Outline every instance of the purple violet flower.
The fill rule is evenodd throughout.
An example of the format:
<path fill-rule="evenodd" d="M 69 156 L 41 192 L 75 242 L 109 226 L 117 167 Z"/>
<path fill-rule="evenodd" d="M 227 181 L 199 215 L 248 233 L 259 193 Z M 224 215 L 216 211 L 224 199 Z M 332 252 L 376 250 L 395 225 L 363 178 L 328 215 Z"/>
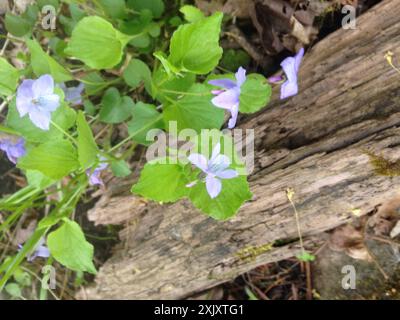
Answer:
<path fill-rule="evenodd" d="M 205 175 L 206 188 L 208 193 L 212 199 L 216 198 L 220 194 L 222 187 L 221 179 L 230 179 L 235 178 L 239 175 L 235 170 L 231 169 L 227 169 L 231 163 L 230 159 L 225 155 L 220 155 L 220 142 L 214 148 L 210 160 L 207 160 L 205 156 L 201 154 L 196 154 L 196 153 L 189 155 L 188 159 L 191 163 L 197 167 L 202 170 Z M 191 183 L 186 187 L 193 187 L 196 183 Z"/>
<path fill-rule="evenodd" d="M 47 258 L 50 256 L 50 252 L 48 248 L 45 245 L 45 239 L 43 238 L 41 238 L 37 246 L 33 252 L 27 256 L 27 260 L 30 262 L 34 261 L 37 257 Z M 18 245 L 19 250 L 21 250 L 23 246 L 22 245 Z"/>
<path fill-rule="evenodd" d="M 90 169 L 86 170 L 86 173 L 89 179 L 89 184 L 92 186 L 100 185 L 104 185 L 104 184 L 101 178 L 101 174 L 108 166 L 108 164 L 104 162 L 105 158 L 101 158 L 100 161 L 101 161 L 95 169 Z"/>
<path fill-rule="evenodd" d="M 218 79 L 209 81 L 209 84 L 223 88 L 222 90 L 213 90 L 212 93 L 217 96 L 211 101 L 216 107 L 224 109 L 229 110 L 231 114 L 231 119 L 229 120 L 228 127 L 229 129 L 233 129 L 236 124 L 239 110 L 241 87 L 246 80 L 246 70 L 243 68 L 241 66 L 235 75 L 236 79 L 236 82 L 230 79 Z"/>
<path fill-rule="evenodd" d="M 293 57 L 289 57 L 283 60 L 281 64 L 282 68 L 286 75 L 287 81 L 282 84 L 281 89 L 281 100 L 295 95 L 298 93 L 298 78 L 297 74 L 298 74 L 301 62 L 304 55 L 304 48 L 301 48 L 297 54 Z"/>
<path fill-rule="evenodd" d="M 273 84 L 282 82 L 284 79 L 282 75 L 275 75 L 277 76 L 272 76 L 268 78 L 268 81 Z"/>
<path fill-rule="evenodd" d="M 65 95 L 65 101 L 69 102 L 72 106 L 76 106 L 82 104 L 82 93 L 85 87 L 83 83 L 81 83 L 76 87 L 68 87 L 63 83 L 62 83 L 58 85 L 63 91 Z"/>
<path fill-rule="evenodd" d="M 26 154 L 25 143 L 25 139 L 21 138 L 16 142 L 14 142 L 10 139 L 4 138 L 6 139 L 0 139 L 0 150 L 4 151 L 6 154 L 8 158 L 12 163 L 16 164 L 18 159 Z"/>
<path fill-rule="evenodd" d="M 34 125 L 43 130 L 49 131 L 51 119 L 51 113 L 55 111 L 60 105 L 60 97 L 54 93 L 54 79 L 49 75 L 44 75 L 35 80 L 27 79 L 22 82 L 17 91 L 16 106 L 21 118 L 27 114 Z"/>

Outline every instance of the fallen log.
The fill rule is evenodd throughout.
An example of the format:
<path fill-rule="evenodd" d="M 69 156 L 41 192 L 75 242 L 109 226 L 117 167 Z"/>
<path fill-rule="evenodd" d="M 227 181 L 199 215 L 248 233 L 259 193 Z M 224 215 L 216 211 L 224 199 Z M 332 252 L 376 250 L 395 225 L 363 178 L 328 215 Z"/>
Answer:
<path fill-rule="evenodd" d="M 365 214 L 398 195 L 397 188 L 400 178 L 378 175 L 366 151 L 394 160 L 400 159 L 400 75 L 386 63 L 384 56 L 389 49 L 400 58 L 400 8 L 396 0 L 386 0 L 358 18 L 356 30 L 338 30 L 320 42 L 307 53 L 300 72 L 300 94 L 285 101 L 278 101 L 278 88 L 274 92 L 274 102 L 262 112 L 244 121 L 241 127 L 255 129 L 255 170 L 250 178 L 251 189 L 254 195 L 253 200 L 245 204 L 234 219 L 224 222 L 217 222 L 201 214 L 189 202 L 183 201 L 169 206 L 161 206 L 121 192 L 128 189 L 129 183 L 111 192 L 89 213 L 89 218 L 98 224 L 125 223 L 126 227 L 120 232 L 123 243 L 111 258 L 100 268 L 95 284 L 79 294 L 79 298 L 100 299 L 179 299 L 229 280 L 257 266 L 296 255 L 300 251 L 294 213 L 284 191 L 291 187 L 295 192 L 295 203 L 298 211 L 303 235 L 307 238 L 306 246 L 314 246 L 312 236 L 336 227 L 352 219 L 353 209 L 358 209 Z"/>

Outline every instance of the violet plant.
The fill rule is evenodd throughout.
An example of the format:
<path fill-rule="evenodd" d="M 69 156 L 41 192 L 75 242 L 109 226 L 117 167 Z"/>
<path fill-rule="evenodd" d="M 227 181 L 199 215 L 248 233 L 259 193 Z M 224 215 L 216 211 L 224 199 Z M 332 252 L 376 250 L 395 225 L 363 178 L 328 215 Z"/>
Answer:
<path fill-rule="evenodd" d="M 271 87 L 264 75 L 248 73 L 240 64 L 230 73 L 221 73 L 218 68 L 224 53 L 219 44 L 224 15 L 218 12 L 208 17 L 192 6 L 181 7 L 179 14 L 171 17 L 165 14 L 165 3 L 161 0 L 149 0 L 138 7 L 134 1 L 117 1 L 110 7 L 106 1 L 49 1 L 44 0 L 29 6 L 30 14 L 18 16 L 8 12 L 5 19 L 6 30 L 21 43 L 28 53 L 15 57 L 28 67 L 19 70 L 8 58 L 0 57 L 0 96 L 7 101 L 7 116 L 0 128 L 4 135 L 0 140 L 0 148 L 8 158 L 26 176 L 26 187 L 0 201 L 0 210 L 7 213 L 5 221 L 0 227 L 0 235 L 13 227 L 27 210 L 41 199 L 52 199 L 42 202 L 42 207 L 52 208 L 47 215 L 43 215 L 31 237 L 14 255 L 0 266 L 0 291 L 23 263 L 38 248 L 50 253 L 49 264 L 55 261 L 76 272 L 97 273 L 93 260 L 93 245 L 88 242 L 80 225 L 71 218 L 76 206 L 92 190 L 108 187 L 103 181 L 103 175 L 125 178 L 131 175 L 130 159 L 136 154 L 138 145 L 148 146 L 154 143 L 146 137 L 150 131 L 169 132 L 171 123 L 176 124 L 177 134 L 189 129 L 195 134 L 189 139 L 195 146 L 178 161 L 173 161 L 173 152 L 147 163 L 132 188 L 133 196 L 139 196 L 165 204 L 187 198 L 200 210 L 214 219 L 223 220 L 233 217 L 244 203 L 252 198 L 242 160 L 238 157 L 233 141 L 223 129 L 233 129 L 238 123 L 239 114 L 254 113 L 267 106 L 271 96 Z M 47 4 L 56 5 L 60 15 L 56 30 L 44 30 L 37 26 L 40 9 Z M 297 93 L 297 74 L 303 51 L 282 65 L 289 81 L 282 85 L 290 95 Z M 128 128 L 124 137 L 117 134 L 120 127 Z M 162 34 L 172 34 L 171 39 L 164 39 Z M 225 109 L 231 117 L 226 124 Z M 170 40 L 169 49 L 163 45 Z M 46 251 L 42 242 L 45 237 Z M 48 197 L 56 192 L 57 197 Z M 19 24 L 11 23 L 17 19 Z"/>

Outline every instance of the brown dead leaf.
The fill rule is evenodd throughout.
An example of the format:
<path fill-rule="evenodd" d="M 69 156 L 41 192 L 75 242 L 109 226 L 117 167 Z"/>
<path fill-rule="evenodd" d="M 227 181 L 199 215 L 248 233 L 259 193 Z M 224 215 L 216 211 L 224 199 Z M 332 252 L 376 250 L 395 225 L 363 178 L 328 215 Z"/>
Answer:
<path fill-rule="evenodd" d="M 249 0 L 227 0 L 223 8 L 223 12 L 226 14 L 239 18 L 249 18 L 250 16 L 249 9 L 250 3 L 249 5 Z"/>
<path fill-rule="evenodd" d="M 385 203 L 379 208 L 377 213 L 370 219 L 369 225 L 373 230 L 374 233 L 379 236 L 388 236 L 394 228 L 399 220 L 400 216 L 398 211 L 400 207 L 400 194 Z"/>
<path fill-rule="evenodd" d="M 310 34 L 306 27 L 304 27 L 293 15 L 291 18 L 292 30 L 291 35 L 298 39 L 302 44 L 309 44 L 310 38 Z"/>
<path fill-rule="evenodd" d="M 234 17 L 241 18 L 249 18 L 249 7 L 250 5 L 249 0 L 195 0 L 195 5 L 207 15 L 213 14 L 214 12 L 219 11 L 223 12 L 223 13 Z"/>
<path fill-rule="evenodd" d="M 361 227 L 356 227 L 350 224 L 348 224 L 338 228 L 334 230 L 330 237 L 328 244 L 333 251 L 344 252 L 351 257 L 355 259 L 371 261 L 372 259 L 364 243 L 363 231 Z"/>
<path fill-rule="evenodd" d="M 284 47 L 280 38 L 280 34 L 286 34 L 290 33 L 291 29 L 290 19 L 293 13 L 293 8 L 286 3 L 280 0 L 270 2 L 257 0 L 250 9 L 250 14 L 252 21 L 260 36 L 262 45 L 267 54 L 274 55 L 284 50 Z"/>
<path fill-rule="evenodd" d="M 21 228 L 17 229 L 15 235 L 12 239 L 12 244 L 16 246 L 24 243 L 28 240 L 33 233 L 36 227 L 37 223 L 37 221 L 32 219 L 26 228 Z"/>
<path fill-rule="evenodd" d="M 222 11 L 224 6 L 225 0 L 195 0 L 195 3 L 196 7 L 197 7 L 207 15 L 209 15 L 217 11 Z"/>
<path fill-rule="evenodd" d="M 400 221 L 398 221 L 395 226 L 391 231 L 390 236 L 391 238 L 395 238 L 400 235 Z"/>
<path fill-rule="evenodd" d="M 252 21 L 260 36 L 263 47 L 267 54 L 274 55 L 279 53 L 286 49 L 290 51 L 295 52 L 315 38 L 317 31 L 313 26 L 315 14 L 308 6 L 300 6 L 297 4 L 292 5 L 290 1 L 286 0 L 255 0 L 254 4 L 250 7 L 250 14 Z"/>

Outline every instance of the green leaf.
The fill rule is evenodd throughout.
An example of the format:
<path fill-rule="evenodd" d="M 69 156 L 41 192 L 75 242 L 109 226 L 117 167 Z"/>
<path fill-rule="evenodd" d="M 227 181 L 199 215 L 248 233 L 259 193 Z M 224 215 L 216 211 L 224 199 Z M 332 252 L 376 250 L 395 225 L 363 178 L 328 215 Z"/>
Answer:
<path fill-rule="evenodd" d="M 179 69 L 177 68 L 171 63 L 170 62 L 164 52 L 158 51 L 152 54 L 161 62 L 161 63 L 169 78 L 172 78 L 173 74 L 175 76 L 182 77 L 182 74 L 181 74 Z"/>
<path fill-rule="evenodd" d="M 180 12 L 184 14 L 184 17 L 186 21 L 191 22 L 196 22 L 204 18 L 205 18 L 204 14 L 201 10 L 194 6 L 190 5 L 184 5 L 180 10 Z"/>
<path fill-rule="evenodd" d="M 64 82 L 74 79 L 73 78 L 70 73 L 56 61 L 46 53 L 44 52 L 39 43 L 35 40 L 31 40 L 27 39 L 26 42 L 31 54 L 31 65 L 36 76 L 40 76 L 46 74 L 51 74 L 57 83 Z"/>
<path fill-rule="evenodd" d="M 149 162 L 144 166 L 139 180 L 137 184 L 132 187 L 132 192 L 155 201 L 162 202 L 174 202 L 184 197 L 188 194 L 188 189 L 186 186 L 189 182 L 186 176 L 185 169 L 181 164 L 155 163 Z M 165 162 L 170 161 L 165 158 Z"/>
<path fill-rule="evenodd" d="M 119 27 L 120 31 L 128 35 L 134 36 L 129 42 L 130 45 L 140 48 L 147 48 L 151 43 L 150 35 L 153 37 L 160 33 L 160 29 L 158 25 L 152 21 L 153 17 L 151 11 L 147 10 L 142 10 L 139 15 L 132 18 L 126 21 L 119 21 Z"/>
<path fill-rule="evenodd" d="M 195 82 L 196 78 L 195 74 L 188 73 L 181 77 L 173 78 L 169 78 L 165 70 L 160 68 L 153 74 L 152 89 L 151 94 L 153 98 L 159 101 L 164 104 L 166 104 L 171 100 L 177 100 L 180 94 L 173 93 L 173 91 L 180 92 L 185 92 L 189 90 Z"/>
<path fill-rule="evenodd" d="M 57 37 L 52 37 L 49 41 L 49 47 L 53 53 L 54 52 L 57 56 L 64 58 L 67 56 L 64 53 L 64 51 L 67 45 L 67 43 L 63 40 Z"/>
<path fill-rule="evenodd" d="M 249 298 L 249 300 L 260 300 L 257 297 L 251 290 L 247 285 L 245 288 L 245 291 L 247 295 Z"/>
<path fill-rule="evenodd" d="M 51 254 L 58 262 L 70 269 L 76 271 L 88 272 L 94 274 L 97 272 L 93 263 L 93 256 L 94 248 L 90 243 L 86 241 L 84 234 L 79 225 L 75 222 L 65 218 L 63 225 L 56 230 L 48 235 L 47 244 Z"/>
<path fill-rule="evenodd" d="M 108 86 L 100 74 L 101 73 L 95 72 L 91 72 L 85 75 L 81 80 L 85 85 L 85 91 L 88 96 L 94 95 Z"/>
<path fill-rule="evenodd" d="M 251 58 L 250 57 L 244 50 L 239 50 L 229 49 L 224 51 L 223 57 L 220 63 L 221 67 L 228 70 L 232 72 L 236 72 L 241 66 L 243 67 L 247 66 L 251 62 Z"/>
<path fill-rule="evenodd" d="M 26 272 L 19 268 L 14 272 L 13 276 L 16 282 L 20 285 L 24 287 L 32 285 L 31 284 L 31 278 L 30 274 Z"/>
<path fill-rule="evenodd" d="M 202 131 L 202 134 L 192 139 L 194 146 L 192 150 L 193 153 L 201 153 L 208 159 L 210 159 L 214 146 L 219 142 L 221 145 L 221 153 L 229 158 L 231 162 L 230 168 L 236 170 L 239 175 L 237 178 L 229 179 L 222 179 L 222 189 L 220 194 L 214 200 L 210 197 L 207 191 L 206 186 L 204 181 L 199 181 L 194 187 L 190 188 L 189 198 L 196 207 L 213 218 L 219 220 L 225 220 L 235 215 L 243 203 L 251 199 L 252 197 L 247 180 L 247 173 L 244 165 L 238 155 L 235 148 L 234 143 L 231 137 L 224 135 L 219 131 L 215 130 Z M 195 170 L 200 174 L 200 170 L 196 168 Z"/>
<path fill-rule="evenodd" d="M 247 180 L 245 176 L 236 177 L 238 178 L 222 180 L 222 189 L 220 194 L 215 199 L 211 199 L 208 193 L 204 182 L 197 183 L 195 186 L 190 189 L 189 197 L 194 205 L 199 209 L 213 218 L 217 220 L 225 220 L 230 218 L 235 215 L 238 210 L 244 202 L 250 200 L 252 197 Z"/>
<path fill-rule="evenodd" d="M 124 161 L 123 160 L 119 160 L 117 161 L 112 161 L 111 164 L 111 169 L 115 177 L 118 177 L 123 178 L 129 176 L 131 173 L 131 171 L 128 164 Z"/>
<path fill-rule="evenodd" d="M 14 94 L 18 84 L 19 78 L 19 73 L 17 69 L 7 62 L 7 60 L 3 58 L 0 58 L 0 94 L 8 96 Z"/>
<path fill-rule="evenodd" d="M 49 131 L 45 131 L 40 129 L 34 125 L 31 121 L 27 115 L 21 118 L 16 108 L 15 101 L 14 98 L 10 104 L 9 103 L 9 108 L 6 122 L 8 127 L 16 131 L 28 141 L 37 143 L 38 142 L 44 142 L 52 140 L 56 140 L 62 138 L 63 134 L 56 128 L 52 124 Z M 69 107 L 63 102 L 60 107 L 52 114 L 52 121 L 54 122 L 63 129 L 66 130 L 70 128 L 74 125 L 76 117 L 75 111 Z"/>
<path fill-rule="evenodd" d="M 113 67 L 121 61 L 124 47 L 132 37 L 121 33 L 113 27 L 111 23 L 97 16 L 92 16 L 90 17 L 86 17 L 79 21 L 72 33 L 72 36 L 65 53 L 71 56 L 78 58 L 91 68 L 96 69 L 108 69 Z"/>
<path fill-rule="evenodd" d="M 132 40 L 130 40 L 129 44 L 137 48 L 142 49 L 147 48 L 150 46 L 151 42 L 150 36 L 147 34 L 136 35 Z"/>
<path fill-rule="evenodd" d="M 16 130 L 6 127 L 2 125 L 0 125 L 0 132 L 2 132 L 13 135 L 19 135 L 19 134 Z"/>
<path fill-rule="evenodd" d="M 66 176 L 79 168 L 78 156 L 76 150 L 70 142 L 66 140 L 60 140 L 56 141 L 50 141 L 40 145 L 28 151 L 27 155 L 19 159 L 18 167 L 27 170 L 37 170 L 39 171 L 48 177 L 53 179 L 58 180 Z"/>
<path fill-rule="evenodd" d="M 296 256 L 300 261 L 307 262 L 312 262 L 314 261 L 316 257 L 308 252 L 304 251 L 303 253 Z"/>
<path fill-rule="evenodd" d="M 135 89 L 143 82 L 147 91 L 150 92 L 151 90 L 151 72 L 149 68 L 145 63 L 140 60 L 136 59 L 132 59 L 127 67 L 123 73 L 123 77 L 126 83 L 133 89 Z"/>
<path fill-rule="evenodd" d="M 9 260 L 11 261 L 6 261 L 0 266 L 0 270 L 4 273 L 0 279 L 0 290 L 1 292 L 6 283 L 14 273 L 15 271 L 29 253 L 33 251 L 35 247 L 41 238 L 45 235 L 46 229 L 36 229 L 28 240 L 24 244 L 23 246 L 14 257 Z"/>
<path fill-rule="evenodd" d="M 252 74 L 247 77 L 246 82 L 241 86 L 240 103 L 239 110 L 243 113 L 254 113 L 265 107 L 268 103 L 271 97 L 272 92 L 271 87 L 266 79 L 262 75 L 258 74 Z"/>
<path fill-rule="evenodd" d="M 146 9 L 151 11 L 152 13 L 154 18 L 160 18 L 165 10 L 165 6 L 163 0 L 128 0 L 127 4 L 130 8 L 135 10 L 137 11 L 141 11 Z"/>
<path fill-rule="evenodd" d="M 90 127 L 86 120 L 83 112 L 79 110 L 78 114 L 77 119 L 78 145 L 78 158 L 82 168 L 86 169 L 92 166 L 97 160 L 99 151 Z"/>
<path fill-rule="evenodd" d="M 213 97 L 208 87 L 202 84 L 195 84 L 188 90 L 188 94 L 181 99 L 166 107 L 164 111 L 164 120 L 167 128 L 170 121 L 176 121 L 177 125 L 178 131 L 189 128 L 196 130 L 199 134 L 202 129 L 211 129 L 215 128 L 220 129 L 224 121 L 224 110 L 216 107 L 211 102 Z"/>
<path fill-rule="evenodd" d="M 72 3 L 69 5 L 69 9 L 72 19 L 77 22 L 84 18 L 86 16 L 86 12 L 80 8 L 78 4 Z"/>
<path fill-rule="evenodd" d="M 185 23 L 184 22 L 179 16 L 175 16 L 171 18 L 168 22 L 172 27 L 176 28 Z"/>
<path fill-rule="evenodd" d="M 56 181 L 46 176 L 39 171 L 35 170 L 27 170 L 26 173 L 27 180 L 29 185 L 39 189 L 44 189 L 48 187 L 53 184 Z"/>
<path fill-rule="evenodd" d="M 37 21 L 39 13 L 39 9 L 37 5 L 34 3 L 31 4 L 27 6 L 25 11 L 21 16 L 26 19 L 30 22 L 32 27 L 34 27 Z"/>
<path fill-rule="evenodd" d="M 148 141 L 146 138 L 148 131 L 158 128 L 163 128 L 162 116 L 156 109 L 155 105 L 146 104 L 142 102 L 138 102 L 133 109 L 132 116 L 132 120 L 128 123 L 128 127 L 129 135 L 132 136 L 132 139 L 137 142 L 144 145 L 149 145 L 154 141 Z"/>
<path fill-rule="evenodd" d="M 22 294 L 20 286 L 16 283 L 10 283 L 5 286 L 5 290 L 11 297 L 18 298 L 22 296 Z"/>
<path fill-rule="evenodd" d="M 37 0 L 37 3 L 40 9 L 42 9 L 44 6 L 49 5 L 53 6 L 56 10 L 58 9 L 60 4 L 59 5 L 59 0 Z"/>
<path fill-rule="evenodd" d="M 233 141 L 231 137 L 223 135 L 218 129 L 213 130 L 204 130 L 201 135 L 192 138 L 193 147 L 190 153 L 201 153 L 208 159 L 211 157 L 212 149 L 218 142 L 221 143 L 221 153 L 227 156 L 231 161 L 230 169 L 234 169 L 238 172 L 239 176 L 232 179 L 222 179 L 222 188 L 221 192 L 215 199 L 211 199 L 207 191 L 203 176 L 201 170 L 186 164 L 182 160 L 184 149 L 178 151 L 175 155 L 179 155 L 178 160 L 172 157 L 157 159 L 146 164 L 142 172 L 138 183 L 132 187 L 132 192 L 153 200 L 161 202 L 174 202 L 188 196 L 195 206 L 211 217 L 218 220 L 225 220 L 235 215 L 238 210 L 244 202 L 251 199 L 252 197 L 246 177 L 246 170 L 235 149 Z M 198 182 L 195 185 L 189 188 L 187 184 L 194 181 Z M 180 160 L 177 164 L 172 162 Z"/>
<path fill-rule="evenodd" d="M 60 24 L 64 26 L 64 31 L 70 36 L 77 23 L 86 16 L 86 15 L 85 11 L 81 10 L 79 6 L 78 5 L 74 3 L 70 3 L 69 5 L 69 9 L 71 17 L 71 18 L 61 15 L 59 17 Z"/>
<path fill-rule="evenodd" d="M 123 122 L 129 118 L 133 110 L 134 104 L 133 100 L 130 97 L 126 96 L 121 97 L 117 88 L 111 87 L 105 93 L 102 99 L 101 106 L 100 114 L 99 116 L 100 120 L 106 123 L 114 124 Z"/>
<path fill-rule="evenodd" d="M 147 30 L 150 36 L 153 36 L 151 37 L 155 38 L 159 37 L 161 33 L 161 29 L 159 25 L 160 24 L 155 23 L 151 23 L 147 28 Z"/>
<path fill-rule="evenodd" d="M 8 32 L 17 37 L 22 37 L 27 35 L 31 33 L 36 22 L 39 14 L 39 10 L 36 4 L 32 4 L 27 6 L 25 12 L 19 15 L 15 15 L 9 12 L 5 16 L 5 25 Z"/>
<path fill-rule="evenodd" d="M 127 16 L 125 0 L 99 0 L 100 5 L 107 14 L 109 16 L 114 19 L 123 19 Z"/>
<path fill-rule="evenodd" d="M 5 25 L 8 32 L 17 37 L 22 37 L 29 33 L 32 29 L 32 25 L 28 19 L 21 17 L 23 16 L 14 15 L 8 12 L 5 16 Z"/>
<path fill-rule="evenodd" d="M 85 99 L 83 102 L 85 113 L 91 116 L 95 116 L 97 112 L 96 113 L 96 108 L 93 103 L 93 102 L 88 99 Z"/>
<path fill-rule="evenodd" d="M 222 56 L 223 52 L 222 48 L 219 45 L 219 39 L 223 14 L 221 13 L 215 13 L 214 15 L 200 20 L 194 23 L 182 25 L 178 29 L 173 35 L 170 46 L 170 54 L 168 61 L 179 70 L 191 72 L 197 74 L 206 74 L 212 71 L 217 65 Z"/>

